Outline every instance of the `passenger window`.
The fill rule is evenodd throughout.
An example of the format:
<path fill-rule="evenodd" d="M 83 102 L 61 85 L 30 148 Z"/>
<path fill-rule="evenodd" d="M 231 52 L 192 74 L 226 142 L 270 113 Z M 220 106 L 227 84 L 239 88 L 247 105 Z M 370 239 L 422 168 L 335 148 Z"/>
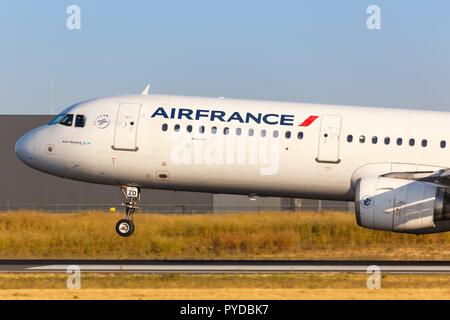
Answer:
<path fill-rule="evenodd" d="M 187 132 L 191 133 L 193 129 L 192 125 L 188 125 L 187 128 L 186 126 Z"/>
<path fill-rule="evenodd" d="M 83 128 L 85 126 L 86 118 L 84 115 L 76 115 L 75 123 L 75 127 Z"/>
<path fill-rule="evenodd" d="M 274 138 L 278 138 L 279 136 L 279 132 L 280 131 L 277 130 L 273 131 L 273 136 Z"/>
<path fill-rule="evenodd" d="M 290 139 L 291 137 L 291 132 L 290 131 L 286 131 L 285 133 L 285 137 L 286 139 Z"/>
<path fill-rule="evenodd" d="M 412 146 L 416 145 L 415 144 L 415 139 L 411 138 L 409 141 L 409 145 Z"/>
<path fill-rule="evenodd" d="M 384 143 L 385 145 L 389 145 L 390 143 L 390 137 L 385 137 L 384 139 Z"/>
<path fill-rule="evenodd" d="M 237 128 L 236 131 L 236 135 L 239 136 L 241 135 L 242 131 L 242 129 L 241 128 Z"/>
<path fill-rule="evenodd" d="M 180 130 L 180 125 L 176 124 L 174 127 L 175 132 L 179 132 Z"/>
<path fill-rule="evenodd" d="M 440 143 L 440 147 L 442 148 L 446 148 L 446 141 L 442 140 Z"/>
<path fill-rule="evenodd" d="M 262 137 L 266 137 L 267 133 L 267 132 L 264 128 L 262 131 L 261 129 L 260 136 Z"/>
<path fill-rule="evenodd" d="M 375 136 L 372 137 L 372 142 L 373 144 L 377 144 L 378 140 L 379 139 Z"/>
<path fill-rule="evenodd" d="M 200 126 L 199 129 L 199 133 L 201 134 L 205 133 L 205 126 Z"/>
<path fill-rule="evenodd" d="M 423 139 L 421 143 L 422 147 L 426 147 L 427 145 L 427 140 L 425 139 Z"/>
<path fill-rule="evenodd" d="M 353 136 L 352 135 L 348 135 L 347 138 L 347 142 L 351 143 L 353 140 Z"/>
<path fill-rule="evenodd" d="M 230 131 L 231 130 L 227 127 L 225 128 L 224 129 L 224 135 L 228 135 Z"/>
<path fill-rule="evenodd" d="M 397 138 L 397 145 L 401 146 L 403 142 L 402 138 Z"/>
<path fill-rule="evenodd" d="M 253 136 L 254 134 L 254 129 L 249 129 L 248 134 L 249 136 Z"/>
<path fill-rule="evenodd" d="M 365 136 L 363 135 L 362 134 L 359 138 L 359 142 L 361 143 L 365 143 Z"/>
<path fill-rule="evenodd" d="M 297 138 L 300 140 L 302 140 L 304 135 L 303 136 L 303 132 L 301 131 L 299 132 L 298 133 Z"/>
<path fill-rule="evenodd" d="M 162 131 L 164 131 L 164 132 L 168 130 L 168 125 L 167 124 L 163 124 L 162 127 Z"/>
<path fill-rule="evenodd" d="M 61 120 L 59 123 L 59 124 L 70 127 L 72 126 L 73 122 L 74 115 L 72 114 L 66 114 Z"/>

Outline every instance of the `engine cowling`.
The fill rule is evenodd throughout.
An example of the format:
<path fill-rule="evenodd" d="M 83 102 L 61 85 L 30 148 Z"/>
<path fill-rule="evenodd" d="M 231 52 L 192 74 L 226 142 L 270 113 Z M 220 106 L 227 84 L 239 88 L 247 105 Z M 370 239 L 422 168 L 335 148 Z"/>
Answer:
<path fill-rule="evenodd" d="M 435 184 L 427 182 L 381 177 L 366 177 L 358 180 L 356 187 L 356 216 L 358 225 L 366 228 L 373 229 L 417 234 L 438 232 L 450 230 L 450 196 L 445 187 Z"/>

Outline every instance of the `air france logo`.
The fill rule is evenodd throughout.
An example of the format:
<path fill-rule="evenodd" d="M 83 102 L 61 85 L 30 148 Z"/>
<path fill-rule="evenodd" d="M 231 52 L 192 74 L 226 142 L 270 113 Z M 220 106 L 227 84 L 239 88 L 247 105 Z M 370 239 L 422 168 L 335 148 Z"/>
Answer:
<path fill-rule="evenodd" d="M 234 112 L 227 112 L 220 110 L 194 109 L 186 108 L 174 108 L 166 109 L 163 107 L 157 107 L 151 117 L 153 118 L 160 117 L 167 119 L 177 119 L 198 120 L 205 119 L 213 122 L 216 121 L 231 123 L 233 122 L 250 124 L 249 123 L 270 125 L 293 126 L 295 125 L 295 116 L 291 114 L 263 113 L 255 113 L 247 112 L 241 113 L 236 111 Z M 319 117 L 312 115 L 307 117 L 304 121 L 299 124 L 299 126 L 308 127 Z"/>
<path fill-rule="evenodd" d="M 110 122 L 110 118 L 108 114 L 102 114 L 98 116 L 97 117 L 95 120 L 95 124 L 98 128 L 103 129 L 104 129 L 109 126 Z"/>
<path fill-rule="evenodd" d="M 374 200 L 373 197 L 369 196 L 366 196 L 361 199 L 361 204 L 363 208 L 367 209 L 371 208 L 374 204 Z"/>

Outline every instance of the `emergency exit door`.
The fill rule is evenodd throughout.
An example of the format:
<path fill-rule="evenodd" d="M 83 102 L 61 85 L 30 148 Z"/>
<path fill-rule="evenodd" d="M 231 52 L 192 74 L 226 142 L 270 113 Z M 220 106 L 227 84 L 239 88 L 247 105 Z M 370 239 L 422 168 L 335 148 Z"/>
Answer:
<path fill-rule="evenodd" d="M 120 104 L 117 116 L 115 129 L 113 149 L 119 150 L 136 151 L 138 150 L 137 141 L 137 132 L 140 112 L 141 108 L 141 104 L 135 104 L 132 103 L 128 104 Z"/>
<path fill-rule="evenodd" d="M 321 123 L 319 140 L 318 153 L 316 160 L 319 162 L 332 163 L 339 163 L 340 161 L 339 154 L 340 136 L 342 117 L 338 115 L 325 115 L 321 117 Z"/>

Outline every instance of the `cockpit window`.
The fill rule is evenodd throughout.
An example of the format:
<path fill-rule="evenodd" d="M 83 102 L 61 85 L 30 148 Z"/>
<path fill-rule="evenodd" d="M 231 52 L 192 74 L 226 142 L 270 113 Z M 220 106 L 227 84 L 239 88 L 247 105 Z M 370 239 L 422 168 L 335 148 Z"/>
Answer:
<path fill-rule="evenodd" d="M 59 122 L 59 124 L 70 127 L 71 125 L 72 127 L 74 115 L 72 114 L 66 114 Z"/>
<path fill-rule="evenodd" d="M 55 125 L 61 122 L 61 121 L 71 110 L 75 105 L 68 107 L 61 112 L 51 120 L 48 124 L 49 125 Z"/>
<path fill-rule="evenodd" d="M 75 127 L 83 128 L 85 126 L 86 118 L 84 115 L 76 115 L 75 123 Z"/>
<path fill-rule="evenodd" d="M 57 124 L 64 118 L 65 114 L 60 114 L 56 116 L 47 124 L 49 125 L 53 125 Z"/>

